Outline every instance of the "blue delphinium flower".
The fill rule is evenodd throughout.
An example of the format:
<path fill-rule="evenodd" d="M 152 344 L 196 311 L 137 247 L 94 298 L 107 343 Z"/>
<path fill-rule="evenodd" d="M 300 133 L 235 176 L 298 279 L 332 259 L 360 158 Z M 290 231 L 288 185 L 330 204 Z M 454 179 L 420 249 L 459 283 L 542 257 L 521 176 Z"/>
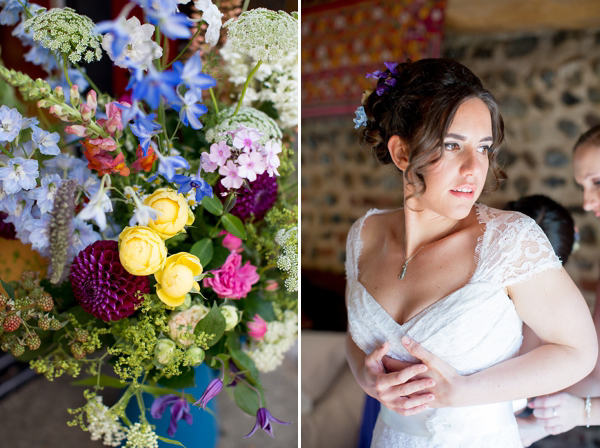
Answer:
<path fill-rule="evenodd" d="M 6 193 L 11 194 L 16 193 L 22 190 L 30 190 L 36 186 L 36 180 L 39 176 L 38 165 L 38 160 L 25 159 L 20 157 L 15 157 L 8 160 L 7 166 L 0 168 L 0 178 L 3 182 L 3 188 Z"/>
<path fill-rule="evenodd" d="M 159 164 L 157 169 L 157 173 L 163 176 L 170 182 L 172 182 L 175 175 L 175 170 L 179 168 L 189 169 L 190 168 L 189 164 L 186 159 L 179 155 L 175 156 L 164 156 L 159 152 L 156 149 L 155 152 L 159 160 Z"/>
<path fill-rule="evenodd" d="M 356 116 L 353 120 L 355 124 L 354 128 L 357 129 L 361 126 L 366 126 L 367 124 L 367 118 L 363 106 L 359 106 L 355 112 Z"/>
<path fill-rule="evenodd" d="M 197 203 L 201 202 L 203 198 L 207 196 L 211 198 L 213 197 L 213 191 L 211 186 L 204 180 L 197 175 L 192 177 L 177 174 L 173 178 L 173 182 L 174 182 L 180 185 L 178 192 L 185 195 L 193 188 L 196 190 L 195 195 L 195 199 Z"/>
<path fill-rule="evenodd" d="M 58 68 L 58 64 L 53 54 L 49 49 L 45 48 L 40 45 L 34 44 L 28 52 L 24 56 L 25 61 L 29 62 L 35 65 L 41 66 L 47 73 L 50 73 L 57 68 Z"/>
<path fill-rule="evenodd" d="M 23 126 L 23 118 L 16 108 L 8 108 L 5 104 L 0 107 L 0 143 L 11 142 L 18 136 Z"/>
<path fill-rule="evenodd" d="M 247 438 L 253 435 L 256 430 L 260 428 L 267 432 L 270 436 L 274 438 L 273 431 L 271 426 L 271 422 L 273 422 L 284 425 L 288 425 L 292 422 L 287 422 L 281 421 L 277 419 L 265 408 L 260 408 L 257 412 L 256 417 L 256 421 L 255 425 L 249 434 L 243 437 Z"/>
<path fill-rule="evenodd" d="M 223 385 L 223 381 L 218 378 L 214 378 L 209 384 L 198 401 L 193 404 L 197 405 L 204 409 L 205 409 L 209 401 L 220 393 L 222 389 Z"/>
<path fill-rule="evenodd" d="M 167 433 L 170 437 L 174 437 L 179 420 L 185 420 L 189 425 L 193 425 L 193 417 L 190 411 L 190 407 L 185 397 L 178 396 L 173 394 L 166 394 L 155 399 L 151 407 L 151 414 L 154 419 L 161 419 L 163 414 L 168 406 L 170 406 L 171 417 Z"/>
<path fill-rule="evenodd" d="M 145 117 L 141 117 L 131 124 L 130 128 L 133 134 L 138 138 L 143 151 L 144 158 L 147 156 L 148 148 L 149 145 L 153 136 L 162 132 L 162 127 L 157 122 L 153 121 L 157 114 L 150 114 Z"/>
<path fill-rule="evenodd" d="M 4 8 L 0 12 L 0 25 L 12 25 L 16 24 L 19 20 L 19 14 L 23 9 L 21 3 L 17 0 L 0 0 L 0 7 Z"/>
<path fill-rule="evenodd" d="M 111 47 L 114 59 L 118 58 L 130 40 L 130 35 L 127 28 L 125 17 L 120 16 L 113 20 L 99 22 L 93 31 L 98 34 L 106 34 L 110 33 L 114 37 Z"/>
<path fill-rule="evenodd" d="M 32 226 L 31 231 L 29 235 L 29 241 L 31 244 L 33 249 L 38 251 L 41 255 L 47 255 L 49 252 L 49 225 L 51 218 L 51 214 L 43 214 L 40 219 L 35 219 Z"/>
<path fill-rule="evenodd" d="M 195 93 L 200 101 L 202 98 L 202 90 L 203 90 L 216 86 L 216 80 L 209 75 L 203 73 L 200 52 L 196 52 L 193 56 L 188 59 L 184 64 L 180 61 L 176 61 L 173 65 L 174 70 L 178 73 L 182 82 L 192 91 Z"/>
<path fill-rule="evenodd" d="M 51 174 L 43 177 L 41 181 L 41 186 L 29 191 L 28 194 L 31 198 L 36 200 L 39 208 L 42 214 L 51 212 L 54 204 L 54 199 L 56 192 L 63 181 L 60 176 L 56 174 Z"/>
<path fill-rule="evenodd" d="M 134 70 L 133 82 L 129 83 L 128 87 L 132 87 L 132 100 L 143 100 L 153 109 L 157 109 L 160 103 L 161 95 L 169 102 L 177 102 L 177 97 L 175 90 L 175 86 L 180 83 L 180 76 L 174 70 L 166 70 L 161 72 L 155 69 L 153 65 L 149 65 L 147 74 L 144 74 L 143 71 L 138 69 Z"/>
<path fill-rule="evenodd" d="M 55 156 L 60 154 L 61 152 L 57 144 L 60 139 L 60 135 L 57 133 L 51 133 L 40 128 L 34 125 L 32 128 L 33 129 L 32 136 L 32 140 L 34 145 L 34 149 L 39 149 L 42 154 L 47 155 L 51 155 Z"/>
<path fill-rule="evenodd" d="M 198 98 L 195 93 L 190 90 L 186 92 L 183 97 L 179 94 L 179 101 L 172 103 L 172 107 L 180 112 L 179 115 L 181 121 L 186 127 L 188 125 L 197 130 L 202 128 L 203 126 L 198 117 L 205 114 L 208 110 L 206 106 L 198 102 Z"/>
<path fill-rule="evenodd" d="M 153 24 L 158 26 L 163 34 L 171 39 L 189 39 L 192 35 L 190 28 L 194 23 L 185 15 L 180 13 L 174 12 L 173 5 L 177 8 L 177 4 L 172 0 L 160 0 L 152 2 L 153 8 L 148 8 L 145 10 L 149 21 Z"/>
<path fill-rule="evenodd" d="M 82 220 L 77 218 L 73 218 L 73 232 L 71 244 L 68 250 L 68 259 L 71 260 L 82 250 L 94 242 L 102 239 L 102 237 L 99 233 L 94 231 L 92 225 L 87 223 Z"/>

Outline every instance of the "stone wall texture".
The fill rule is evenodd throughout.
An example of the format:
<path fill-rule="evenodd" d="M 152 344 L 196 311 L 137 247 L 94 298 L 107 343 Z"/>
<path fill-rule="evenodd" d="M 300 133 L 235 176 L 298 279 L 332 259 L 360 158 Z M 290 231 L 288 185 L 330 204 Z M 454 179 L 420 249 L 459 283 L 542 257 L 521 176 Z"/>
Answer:
<path fill-rule="evenodd" d="M 600 29 L 579 31 L 544 32 L 525 35 L 494 35 L 478 36 L 454 35 L 446 37 L 444 53 L 470 67 L 499 100 L 505 123 L 506 139 L 501 160 L 509 180 L 499 191 L 480 197 L 480 202 L 496 207 L 525 195 L 544 194 L 569 208 L 581 233 L 581 248 L 573 254 L 566 267 L 591 304 L 595 285 L 600 269 L 600 220 L 582 210 L 582 193 L 573 180 L 571 160 L 572 148 L 579 135 L 593 125 L 600 123 Z M 334 116 L 302 120 L 301 188 L 302 196 L 302 267 L 342 273 L 345 254 L 345 238 L 351 224 L 371 208 L 395 208 L 402 204 L 401 178 L 394 167 L 378 165 L 369 152 L 358 145 L 358 132 L 353 127 L 352 116 Z"/>

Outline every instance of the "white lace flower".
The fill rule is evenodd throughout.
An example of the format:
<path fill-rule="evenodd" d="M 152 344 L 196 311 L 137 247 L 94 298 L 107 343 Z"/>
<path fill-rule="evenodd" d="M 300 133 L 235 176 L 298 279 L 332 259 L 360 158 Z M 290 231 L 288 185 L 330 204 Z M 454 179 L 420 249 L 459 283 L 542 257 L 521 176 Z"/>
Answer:
<path fill-rule="evenodd" d="M 209 44 L 210 48 L 218 43 L 220 36 L 220 32 L 222 25 L 222 20 L 223 14 L 219 11 L 218 7 L 211 2 L 211 0 L 198 0 L 194 2 L 195 8 L 203 12 L 202 18 L 208 25 L 205 36 L 205 42 Z"/>
<path fill-rule="evenodd" d="M 101 396 L 95 396 L 87 402 L 84 409 L 88 423 L 87 429 L 90 433 L 92 441 L 102 440 L 104 445 L 116 447 L 121 446 L 121 442 L 126 438 L 125 429 L 120 423 L 117 416 L 109 410 L 107 406 L 103 404 Z"/>
<path fill-rule="evenodd" d="M 127 435 L 127 441 L 124 447 L 139 448 L 159 448 L 158 441 L 158 436 L 152 429 L 148 423 L 141 424 L 137 422 L 129 428 Z"/>
<path fill-rule="evenodd" d="M 270 61 L 278 61 L 287 54 L 298 50 L 298 22 L 297 18 L 282 11 L 277 12 L 262 8 L 257 8 L 241 14 L 236 20 L 230 19 L 222 26 L 228 28 L 228 38 L 234 50 L 252 57 L 257 60 Z"/>
<path fill-rule="evenodd" d="M 163 53 L 162 47 L 152 40 L 155 28 L 152 24 L 142 24 L 137 17 L 132 17 L 125 21 L 124 16 L 118 19 L 123 22 L 124 27 L 128 30 L 129 36 L 129 42 L 122 53 L 116 60 L 112 50 L 112 44 L 114 40 L 113 34 L 108 33 L 103 36 L 102 47 L 108 54 L 111 60 L 113 60 L 117 66 L 124 68 L 135 66 L 143 70 L 147 70 L 152 61 L 161 57 Z"/>

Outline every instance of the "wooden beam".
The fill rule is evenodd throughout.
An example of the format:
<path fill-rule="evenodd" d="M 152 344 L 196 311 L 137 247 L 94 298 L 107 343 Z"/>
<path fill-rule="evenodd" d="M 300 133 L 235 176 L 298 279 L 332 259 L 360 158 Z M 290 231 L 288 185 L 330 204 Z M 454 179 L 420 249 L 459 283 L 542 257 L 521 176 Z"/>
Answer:
<path fill-rule="evenodd" d="M 448 0 L 446 12 L 445 25 L 447 31 L 453 32 L 482 34 L 504 32 L 519 32 L 554 29 L 580 29 L 600 27 L 600 0 Z"/>

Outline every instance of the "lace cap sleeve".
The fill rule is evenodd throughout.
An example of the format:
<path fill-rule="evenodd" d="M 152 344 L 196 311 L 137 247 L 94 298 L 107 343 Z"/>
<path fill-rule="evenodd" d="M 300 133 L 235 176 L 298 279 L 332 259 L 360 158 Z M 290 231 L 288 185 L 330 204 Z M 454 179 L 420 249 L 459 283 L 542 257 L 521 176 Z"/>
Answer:
<path fill-rule="evenodd" d="M 542 230 L 532 218 L 518 212 L 497 211 L 496 216 L 486 224 L 492 226 L 490 239 L 487 249 L 487 255 L 484 260 L 485 270 L 491 278 L 492 282 L 500 284 L 505 287 L 525 281 L 548 269 L 560 269 L 563 265 L 555 253 L 548 239 Z"/>
<path fill-rule="evenodd" d="M 345 262 L 346 280 L 356 280 L 358 277 L 358 272 L 357 259 L 361 250 L 360 243 L 361 243 L 360 234 L 362 227 L 362 223 L 366 216 L 363 216 L 352 225 L 347 236 L 346 245 L 346 258 Z"/>

